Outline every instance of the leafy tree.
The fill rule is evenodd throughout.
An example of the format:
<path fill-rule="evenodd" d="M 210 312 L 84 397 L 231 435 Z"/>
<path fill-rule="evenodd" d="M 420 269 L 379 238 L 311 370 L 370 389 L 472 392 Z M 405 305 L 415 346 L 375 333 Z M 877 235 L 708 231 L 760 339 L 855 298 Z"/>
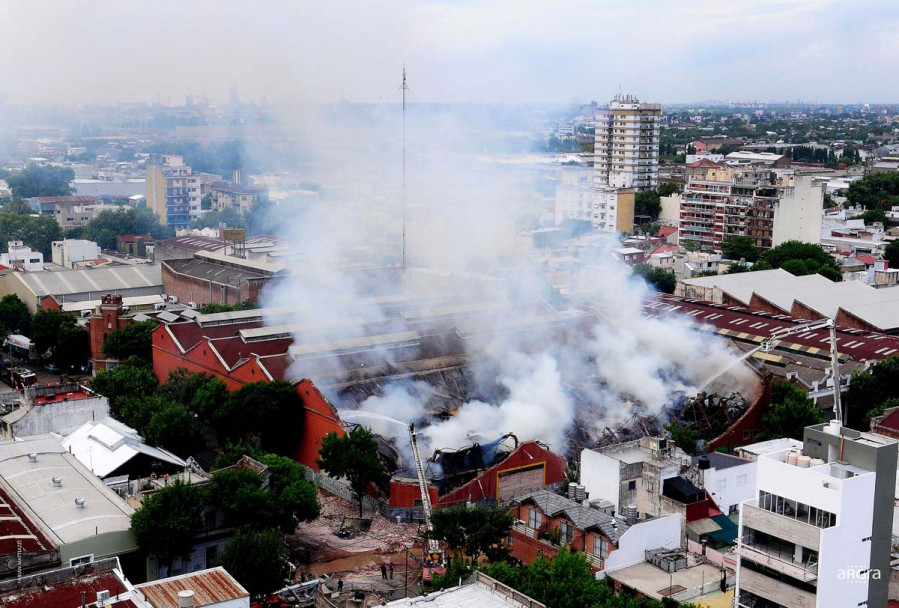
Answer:
<path fill-rule="evenodd" d="M 221 380 L 217 378 L 208 378 L 196 391 L 188 404 L 189 409 L 197 415 L 207 420 L 212 420 L 219 405 L 227 399 L 228 395 L 227 385 Z"/>
<path fill-rule="evenodd" d="M 721 246 L 722 252 L 728 259 L 735 260 L 743 259 L 747 262 L 756 262 L 760 257 L 762 252 L 759 248 L 755 246 L 755 240 L 749 237 L 736 235 L 730 237 L 723 241 Z"/>
<path fill-rule="evenodd" d="M 249 592 L 253 600 L 261 600 L 283 586 L 287 553 L 281 535 L 275 530 L 242 531 L 227 541 L 218 562 Z"/>
<path fill-rule="evenodd" d="M 253 435 L 258 437 L 263 450 L 278 453 L 289 453 L 295 448 L 298 437 L 302 436 L 303 411 L 302 402 L 294 387 L 284 381 L 250 383 L 230 394 L 227 399 L 216 411 L 214 421 L 216 428 L 223 439 L 235 440 Z"/>
<path fill-rule="evenodd" d="M 431 586 L 435 591 L 442 590 L 454 587 L 458 585 L 460 580 L 466 580 L 474 571 L 475 567 L 461 558 L 457 557 L 453 557 L 450 561 L 449 566 L 444 574 L 434 573 L 432 575 Z"/>
<path fill-rule="evenodd" d="M 665 269 L 647 264 L 639 264 L 633 267 L 632 275 L 641 277 L 651 286 L 657 290 L 666 293 L 674 293 L 676 288 L 677 280 L 673 272 Z"/>
<path fill-rule="evenodd" d="M 202 450 L 205 446 L 198 428 L 194 419 L 187 407 L 179 403 L 164 401 L 162 407 L 156 409 L 152 412 L 146 425 L 138 429 L 146 442 L 150 445 L 164 448 L 180 456 L 185 457 Z"/>
<path fill-rule="evenodd" d="M 45 260 L 51 256 L 51 242 L 63 239 L 63 232 L 56 220 L 51 215 L 22 215 L 15 213 L 0 213 L 0 246 L 5 248 L 9 240 L 20 240 L 33 249 L 44 254 Z"/>
<path fill-rule="evenodd" d="M 880 209 L 888 212 L 892 206 L 899 205 L 899 173 L 895 172 L 887 173 L 873 173 L 851 183 L 846 194 L 848 202 L 852 205 L 859 205 L 867 209 Z"/>
<path fill-rule="evenodd" d="M 0 301 L 0 325 L 11 333 L 17 333 L 27 335 L 30 333 L 31 320 L 31 314 L 26 305 L 16 294 L 9 294 L 4 296 Z"/>
<path fill-rule="evenodd" d="M 870 209 L 859 215 L 853 217 L 852 219 L 862 219 L 866 225 L 878 222 L 886 224 L 887 220 L 887 216 L 885 211 L 876 207 L 875 209 Z"/>
<path fill-rule="evenodd" d="M 206 211 L 210 210 L 212 206 L 212 195 L 208 193 L 202 197 L 201 202 L 201 210 Z"/>
<path fill-rule="evenodd" d="M 857 371 L 852 374 L 849 386 L 843 397 L 844 419 L 844 425 L 857 430 L 868 430 L 869 411 L 880 409 L 886 401 L 899 398 L 899 356 L 894 355 L 878 362 L 870 367 L 868 371 Z"/>
<path fill-rule="evenodd" d="M 752 270 L 759 270 L 769 268 L 781 268 L 793 274 L 800 276 L 817 273 L 834 281 L 840 281 L 842 277 L 837 263 L 820 245 L 795 241 L 788 241 L 762 253 L 759 263 L 754 266 Z"/>
<path fill-rule="evenodd" d="M 674 423 L 665 425 L 665 429 L 670 433 L 672 439 L 676 445 L 692 456 L 698 455 L 697 443 L 700 439 L 700 433 L 694 428 L 685 424 L 679 424 Z"/>
<path fill-rule="evenodd" d="M 191 228 L 197 229 L 210 228 L 215 228 L 222 224 L 224 224 L 230 228 L 246 228 L 246 220 L 237 209 L 227 208 L 222 210 L 210 211 L 199 217 L 191 222 Z"/>
<path fill-rule="evenodd" d="M 115 211 L 104 210 L 83 227 L 81 237 L 98 243 L 102 249 L 114 250 L 117 244 L 116 237 L 121 235 L 138 234 L 149 234 L 156 239 L 162 239 L 174 236 L 174 230 L 169 226 L 162 226 L 157 215 L 147 207 L 124 207 Z"/>
<path fill-rule="evenodd" d="M 819 408 L 805 391 L 785 381 L 775 381 L 772 386 L 771 400 L 768 412 L 763 417 L 761 423 L 762 436 L 764 440 L 785 437 L 802 440 L 805 427 L 824 422 L 824 416 Z"/>
<path fill-rule="evenodd" d="M 71 183 L 75 178 L 74 171 L 70 168 L 51 166 L 41 166 L 30 164 L 21 172 L 7 176 L 6 180 L 14 197 L 27 198 L 42 196 L 65 196 L 72 193 Z"/>
<path fill-rule="evenodd" d="M 214 465 L 214 469 L 219 469 L 231 466 L 237 464 L 245 455 L 258 461 L 263 456 L 263 452 L 245 442 L 242 438 L 236 442 L 227 441 L 225 445 L 218 454 Z"/>
<path fill-rule="evenodd" d="M 59 332 L 57 345 L 53 352 L 52 361 L 63 370 L 77 369 L 87 364 L 90 357 L 90 339 L 87 331 L 75 323 L 61 325 Z"/>
<path fill-rule="evenodd" d="M 171 563 L 172 558 L 179 556 L 188 556 L 193 546 L 193 536 L 201 523 L 201 513 L 204 503 L 202 491 L 195 486 L 186 484 L 180 480 L 176 480 L 157 492 L 146 497 L 132 515 L 131 522 L 131 530 L 139 547 L 143 550 Z"/>
<path fill-rule="evenodd" d="M 514 519 L 507 511 L 485 508 L 478 506 L 458 506 L 435 511 L 432 516 L 433 532 L 429 533 L 429 537 L 445 541 L 452 550 L 464 549 L 467 556 L 476 561 L 481 554 L 486 554 L 490 561 L 500 561 L 508 557 L 508 550 L 503 543 L 508 534 Z"/>
<path fill-rule="evenodd" d="M 893 240 L 886 247 L 883 256 L 888 263 L 890 268 L 899 268 L 899 240 Z"/>
<path fill-rule="evenodd" d="M 664 182 L 659 185 L 657 190 L 660 197 L 664 197 L 679 193 L 680 191 L 680 187 L 677 183 L 669 182 Z"/>
<path fill-rule="evenodd" d="M 754 269 L 750 267 L 746 264 L 742 264 L 738 262 L 729 265 L 728 269 L 725 272 L 725 274 L 735 274 L 744 272 L 748 272 Z"/>
<path fill-rule="evenodd" d="M 143 397 L 152 394 L 158 385 L 158 381 L 153 373 L 142 360 L 131 358 L 128 362 L 119 365 L 109 371 L 98 372 L 90 381 L 91 389 L 109 399 L 111 416 L 121 420 L 122 412 L 125 401 L 132 397 L 139 396 Z"/>
<path fill-rule="evenodd" d="M 248 301 L 244 301 L 231 305 L 212 303 L 207 303 L 200 307 L 199 312 L 202 314 L 208 314 L 244 310 L 249 310 L 256 307 Z"/>
<path fill-rule="evenodd" d="M 322 442 L 322 446 L 319 452 L 321 457 L 317 462 L 318 466 L 329 475 L 336 478 L 347 478 L 359 502 L 360 518 L 363 510 L 363 497 L 370 482 L 376 485 L 386 483 L 389 477 L 378 457 L 378 444 L 371 432 L 363 427 L 359 427 L 339 438 L 335 432 L 327 433 Z"/>
<path fill-rule="evenodd" d="M 106 356 L 113 359 L 125 360 L 133 356 L 138 357 L 152 364 L 152 333 L 158 325 L 158 321 L 151 319 L 149 320 L 135 322 L 121 329 L 115 330 L 108 334 L 103 345 L 103 351 Z"/>
<path fill-rule="evenodd" d="M 658 217 L 661 213 L 661 205 L 659 193 L 655 190 L 646 190 L 635 193 L 635 205 L 634 214 L 638 216 L 643 216 Z"/>
<path fill-rule="evenodd" d="M 62 331 L 64 327 L 78 327 L 75 319 L 70 315 L 60 310 L 37 311 L 32 320 L 31 336 L 38 352 L 42 354 L 50 351 L 52 355 L 58 350 Z"/>

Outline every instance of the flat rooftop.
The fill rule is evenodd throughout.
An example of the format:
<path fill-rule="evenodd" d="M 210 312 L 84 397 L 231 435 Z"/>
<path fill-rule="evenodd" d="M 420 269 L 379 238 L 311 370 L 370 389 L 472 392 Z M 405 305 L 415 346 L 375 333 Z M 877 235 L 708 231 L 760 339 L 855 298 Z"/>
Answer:
<path fill-rule="evenodd" d="M 702 564 L 670 573 L 645 562 L 639 564 L 611 572 L 607 574 L 609 578 L 654 599 L 660 600 L 669 595 L 676 595 L 681 591 L 696 588 L 714 581 L 719 581 L 721 576 L 719 567 L 711 564 Z M 692 603 L 697 599 L 690 599 Z"/>

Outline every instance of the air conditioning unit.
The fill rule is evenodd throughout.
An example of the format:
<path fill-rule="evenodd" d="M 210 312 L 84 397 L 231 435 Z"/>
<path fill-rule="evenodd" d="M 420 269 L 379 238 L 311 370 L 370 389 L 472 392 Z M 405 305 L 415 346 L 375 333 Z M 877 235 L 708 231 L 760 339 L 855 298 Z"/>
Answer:
<path fill-rule="evenodd" d="M 169 296 L 168 301 L 174 304 L 177 304 L 179 300 L 178 297 L 173 295 L 174 296 Z"/>
<path fill-rule="evenodd" d="M 79 315 L 83 318 L 88 318 L 92 316 L 92 311 L 90 310 L 82 310 Z"/>
<path fill-rule="evenodd" d="M 123 314 L 124 313 L 129 313 L 131 308 L 129 305 L 126 305 L 122 307 Z"/>
<path fill-rule="evenodd" d="M 156 311 L 165 310 L 166 308 L 166 304 L 164 303 L 157 303 L 153 306 Z"/>
<path fill-rule="evenodd" d="M 198 306 L 196 302 L 191 301 L 189 302 L 188 303 L 188 307 L 195 310 L 198 309 Z"/>
<path fill-rule="evenodd" d="M 101 605 L 110 599 L 110 590 L 102 590 L 97 592 L 97 603 Z"/>

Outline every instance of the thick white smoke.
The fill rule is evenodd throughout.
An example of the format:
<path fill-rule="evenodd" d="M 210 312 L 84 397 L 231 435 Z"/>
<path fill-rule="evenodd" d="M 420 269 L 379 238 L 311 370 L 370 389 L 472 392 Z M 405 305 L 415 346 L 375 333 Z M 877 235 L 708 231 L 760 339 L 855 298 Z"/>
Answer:
<path fill-rule="evenodd" d="M 454 449 L 512 432 L 521 440 L 538 439 L 563 452 L 568 448 L 566 436 L 574 425 L 594 436 L 627 420 L 634 413 L 657 414 L 681 394 L 695 393 L 719 372 L 733 366 L 723 378 L 726 389 L 751 392 L 755 380 L 723 340 L 684 317 L 648 318 L 642 304 L 649 291 L 643 281 L 632 277 L 630 268 L 614 259 L 615 235 L 572 248 L 568 289 L 582 309 L 578 321 L 560 326 L 537 323 L 520 332 L 501 332 L 482 345 L 468 363 L 477 394 L 444 421 L 427 410 L 435 389 L 426 383 L 397 380 L 384 383 L 379 393 L 352 407 L 370 415 L 349 417 L 406 446 L 407 429 L 382 417 L 419 424 L 424 450 Z M 503 317 L 540 304 L 549 290 L 552 259 L 536 258 L 521 243 L 522 228 L 531 228 L 548 203 L 535 194 L 534 183 L 554 174 L 552 167 L 535 176 L 531 172 L 488 169 L 471 155 L 442 150 L 440 121 L 431 115 L 428 121 L 415 121 L 417 136 L 411 141 L 406 212 L 407 273 L 383 277 L 377 291 L 415 298 L 453 297 L 483 301 L 486 295 L 509 306 L 486 324 L 500 326 L 511 320 Z M 297 342 L 309 341 L 309 327 L 349 325 L 340 336 L 364 336 L 365 326 L 387 324 L 392 331 L 407 331 L 398 315 L 386 312 L 384 305 L 371 296 L 370 277 L 356 272 L 354 264 L 399 265 L 401 252 L 402 209 L 396 169 L 401 158 L 394 135 L 367 123 L 364 138 L 384 138 L 369 155 L 356 149 L 349 158 L 359 163 L 351 175 L 360 180 L 341 197 L 302 208 L 284 234 L 302 253 L 292 278 L 268 293 L 268 305 L 296 309 Z M 329 157 L 323 162 L 328 179 L 341 180 Z M 293 376 L 303 375 L 309 363 L 298 359 Z M 378 353 L 385 363 L 393 363 L 391 350 Z"/>

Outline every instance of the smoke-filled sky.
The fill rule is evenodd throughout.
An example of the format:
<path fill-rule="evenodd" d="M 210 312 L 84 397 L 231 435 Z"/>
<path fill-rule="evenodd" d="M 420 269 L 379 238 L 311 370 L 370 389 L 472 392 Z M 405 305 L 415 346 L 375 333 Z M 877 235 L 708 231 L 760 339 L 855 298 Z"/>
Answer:
<path fill-rule="evenodd" d="M 4 1 L 0 4 L 0 96 L 14 102 L 54 104 L 130 101 L 183 103 L 187 93 L 226 101 L 229 86 L 236 83 L 243 99 L 267 98 L 270 103 L 321 102 L 396 102 L 402 64 L 410 71 L 410 100 L 430 102 L 580 102 L 607 99 L 620 88 L 663 103 L 709 100 L 797 100 L 829 102 L 890 102 L 899 100 L 899 81 L 882 76 L 893 73 L 899 56 L 899 4 L 885 0 L 860 3 L 843 0 L 701 0 L 686 3 L 667 0 L 568 0 L 560 3 L 543 0 L 432 0 L 348 1 L 142 0 L 123 2 L 116 0 Z"/>

